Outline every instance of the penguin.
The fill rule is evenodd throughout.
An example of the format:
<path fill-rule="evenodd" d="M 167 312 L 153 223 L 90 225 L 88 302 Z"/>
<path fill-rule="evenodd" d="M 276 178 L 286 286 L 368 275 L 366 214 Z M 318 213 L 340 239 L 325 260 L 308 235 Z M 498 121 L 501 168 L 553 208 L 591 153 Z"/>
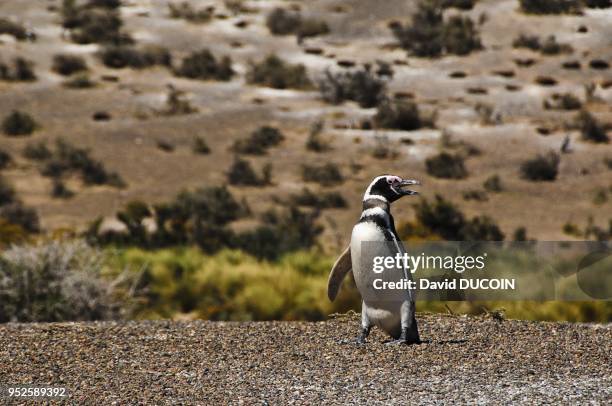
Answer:
<path fill-rule="evenodd" d="M 377 273 L 373 268 L 375 256 L 395 256 L 406 252 L 404 247 L 396 231 L 393 217 L 390 212 L 391 204 L 404 196 L 418 195 L 418 192 L 403 188 L 410 185 L 420 185 L 419 181 L 392 175 L 382 175 L 374 178 L 367 188 L 363 197 L 363 208 L 360 218 L 353 228 L 350 243 L 333 265 L 328 281 L 328 297 L 332 302 L 337 295 L 343 279 L 349 271 L 353 272 L 354 279 L 362 299 L 361 322 L 360 334 L 357 340 L 358 344 L 364 344 L 373 326 L 379 327 L 394 339 L 390 344 L 419 344 L 420 340 L 415 313 L 415 304 L 414 289 L 375 290 L 374 279 L 385 275 L 387 279 L 400 279 L 411 280 L 411 273 L 401 266 L 392 272 Z"/>

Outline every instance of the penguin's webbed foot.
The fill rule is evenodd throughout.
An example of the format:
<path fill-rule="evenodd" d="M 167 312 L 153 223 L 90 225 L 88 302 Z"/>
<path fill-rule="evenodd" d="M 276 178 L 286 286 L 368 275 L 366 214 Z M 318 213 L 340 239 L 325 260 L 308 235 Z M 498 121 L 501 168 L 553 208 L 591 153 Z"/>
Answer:
<path fill-rule="evenodd" d="M 370 328 L 362 328 L 361 333 L 356 340 L 357 344 L 362 345 L 366 343 L 366 339 L 368 336 L 370 332 Z"/>
<path fill-rule="evenodd" d="M 388 345 L 394 345 L 403 344 L 407 345 L 414 344 L 422 344 L 418 333 L 414 333 L 408 328 L 403 328 L 401 334 L 399 338 L 385 343 Z"/>

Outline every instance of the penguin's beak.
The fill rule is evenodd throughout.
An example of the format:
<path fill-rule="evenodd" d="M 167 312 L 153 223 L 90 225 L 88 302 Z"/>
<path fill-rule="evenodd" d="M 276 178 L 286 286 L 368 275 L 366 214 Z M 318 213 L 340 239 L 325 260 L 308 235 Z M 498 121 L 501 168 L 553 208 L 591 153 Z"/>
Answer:
<path fill-rule="evenodd" d="M 400 191 L 402 196 L 414 195 L 418 195 L 418 192 L 416 191 L 411 190 L 407 189 L 402 189 L 406 186 L 415 185 L 421 185 L 420 181 L 412 179 L 405 179 L 401 181 L 400 186 Z"/>

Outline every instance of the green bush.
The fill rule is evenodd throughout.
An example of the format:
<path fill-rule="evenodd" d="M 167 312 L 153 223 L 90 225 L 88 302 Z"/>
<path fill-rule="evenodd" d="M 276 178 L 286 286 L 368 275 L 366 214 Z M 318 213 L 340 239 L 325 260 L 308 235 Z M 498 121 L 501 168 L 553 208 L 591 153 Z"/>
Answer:
<path fill-rule="evenodd" d="M 562 44 L 557 42 L 555 36 L 549 36 L 546 40 L 542 45 L 540 50 L 543 55 L 558 55 L 564 53 L 572 53 L 573 49 L 570 45 L 566 44 Z"/>
<path fill-rule="evenodd" d="M 521 10 L 528 14 L 557 14 L 576 13 L 581 10 L 581 2 L 578 0 L 519 0 Z"/>
<path fill-rule="evenodd" d="M 560 158 L 558 154 L 552 151 L 544 155 L 538 155 L 534 158 L 524 161 L 521 165 L 520 170 L 522 178 L 532 181 L 554 181 L 557 177 Z"/>
<path fill-rule="evenodd" d="M 112 319 L 120 317 L 119 301 L 116 296 L 116 289 L 112 282 L 102 278 L 103 257 L 101 253 L 81 242 L 52 242 L 45 245 L 13 247 L 0 255 L 0 279 L 4 282 L 0 294 L 0 322 L 54 322 Z"/>
<path fill-rule="evenodd" d="M 17 23 L 10 20 L 6 18 L 0 18 L 0 35 L 5 34 L 13 36 L 16 40 L 23 41 L 27 39 L 27 31 L 23 25 Z"/>
<path fill-rule="evenodd" d="M 496 174 L 489 177 L 484 181 L 483 186 L 487 191 L 497 193 L 503 191 L 503 185 L 500 176 Z"/>
<path fill-rule="evenodd" d="M 590 8 L 607 8 L 612 7 L 612 1 L 610 0 L 585 0 L 585 5 Z"/>
<path fill-rule="evenodd" d="M 413 14 L 411 23 L 404 26 L 399 23 L 394 23 L 390 27 L 400 46 L 414 55 L 422 57 L 436 57 L 446 53 L 460 55 L 465 55 L 482 48 L 480 37 L 475 25 L 469 17 L 461 16 L 451 16 L 448 21 L 444 21 L 442 3 L 431 0 L 423 0 L 418 3 L 418 10 Z"/>
<path fill-rule="evenodd" d="M 149 46 L 139 49 L 132 46 L 122 45 L 119 46 L 113 45 L 105 47 L 100 53 L 99 56 L 105 66 L 116 69 L 128 67 L 138 69 L 147 68 L 156 65 L 170 67 L 172 63 L 171 53 L 166 48 L 158 46 Z"/>
<path fill-rule="evenodd" d="M 319 89 L 323 99 L 330 103 L 339 104 L 347 100 L 351 100 L 357 102 L 361 107 L 368 108 L 376 106 L 384 99 L 386 88 L 386 83 L 383 77 L 373 72 L 370 65 L 364 65 L 363 68 L 352 71 L 333 73 L 327 70 L 323 79 L 319 83 Z"/>
<path fill-rule="evenodd" d="M 6 181 L 4 177 L 0 176 L 0 207 L 12 203 L 16 200 L 16 196 L 14 188 Z"/>
<path fill-rule="evenodd" d="M 598 143 L 608 143 L 609 139 L 605 127 L 591 114 L 587 111 L 583 109 L 578 115 L 576 120 L 578 125 L 581 132 L 582 140 Z"/>
<path fill-rule="evenodd" d="M 568 110 L 577 110 L 582 107 L 582 103 L 579 98 L 574 95 L 570 93 L 564 93 L 562 94 L 554 93 L 550 99 L 545 100 L 543 104 L 544 108 L 549 109 Z"/>
<path fill-rule="evenodd" d="M 67 76 L 72 74 L 76 72 L 87 71 L 87 66 L 85 61 L 81 56 L 62 54 L 56 54 L 53 58 L 52 70 L 62 75 Z"/>
<path fill-rule="evenodd" d="M 12 161 L 12 158 L 10 154 L 6 151 L 2 149 L 0 149 L 0 170 L 7 168 Z"/>
<path fill-rule="evenodd" d="M 168 3 L 168 6 L 170 17 L 174 19 L 183 19 L 192 23 L 204 23 L 208 22 L 212 19 L 213 15 L 212 9 L 208 7 L 204 9 L 195 9 L 187 2 L 183 2 L 179 4 Z"/>
<path fill-rule="evenodd" d="M 457 55 L 467 55 L 472 52 L 483 48 L 482 45 L 479 34 L 473 22 L 469 17 L 459 16 L 453 16 L 444 24 L 443 37 L 444 48 L 447 53 Z"/>
<path fill-rule="evenodd" d="M 251 134 L 248 138 L 236 141 L 232 148 L 233 151 L 240 154 L 261 155 L 265 154 L 268 148 L 279 145 L 285 138 L 284 135 L 276 128 L 267 126 L 263 126 L 251 133 Z"/>
<path fill-rule="evenodd" d="M 464 164 L 464 158 L 458 154 L 451 154 L 446 152 L 442 152 L 435 156 L 427 158 L 425 162 L 427 173 L 432 176 L 439 178 L 454 179 L 463 179 L 467 177 L 468 173 Z"/>
<path fill-rule="evenodd" d="M 82 73 L 72 76 L 74 77 L 69 78 L 62 83 L 64 87 L 72 89 L 88 89 L 96 86 L 96 82 L 90 79 L 89 75 L 86 73 Z"/>
<path fill-rule="evenodd" d="M 62 19 L 62 26 L 70 31 L 71 39 L 78 44 L 88 44 L 92 43 L 121 45 L 119 44 L 128 44 L 133 42 L 130 36 L 121 29 L 123 24 L 118 10 L 118 6 L 114 7 L 109 3 L 104 4 L 100 1 L 77 5 L 76 1 L 70 0 L 65 0 L 61 9 Z"/>
<path fill-rule="evenodd" d="M 463 241 L 467 240 L 476 241 L 500 241 L 504 239 L 504 235 L 492 219 L 486 216 L 475 217 L 469 220 L 465 218 L 464 214 L 451 202 L 436 194 L 435 200 L 431 204 L 428 200 L 423 199 L 415 206 L 417 222 L 428 231 L 428 235 L 439 235 L 443 240 L 456 241 Z"/>
<path fill-rule="evenodd" d="M 39 219 L 35 210 L 23 205 L 23 203 L 18 200 L 14 200 L 13 202 L 0 206 L 0 220 L 4 220 L 6 223 L 20 226 L 25 232 L 36 233 L 40 231 Z"/>
<path fill-rule="evenodd" d="M 259 176 L 252 167 L 249 161 L 236 157 L 234 160 L 227 173 L 228 182 L 232 185 L 243 186 L 263 186 L 271 183 L 271 166 L 266 166 L 262 172 L 262 176 Z"/>
<path fill-rule="evenodd" d="M 538 36 L 534 36 L 526 35 L 521 33 L 518 37 L 514 39 L 513 44 L 513 48 L 526 48 L 535 51 L 539 51 L 542 46 L 540 42 L 540 38 Z"/>
<path fill-rule="evenodd" d="M 319 209 L 338 208 L 344 208 L 349 206 L 341 193 L 335 192 L 313 192 L 305 186 L 299 194 L 292 195 L 289 200 L 291 205 L 310 207 Z"/>
<path fill-rule="evenodd" d="M 12 67 L 0 62 L 0 80 L 13 81 L 33 81 L 37 79 L 33 69 L 34 63 L 26 59 L 19 57 L 13 59 Z"/>
<path fill-rule="evenodd" d="M 209 154 L 211 151 L 209 146 L 204 138 L 200 136 L 196 136 L 195 138 L 194 136 L 192 148 L 193 152 L 197 154 L 204 155 Z"/>
<path fill-rule="evenodd" d="M 52 152 L 44 141 L 38 141 L 40 142 L 28 143 L 23 150 L 23 156 L 31 160 L 43 161 L 50 158 L 52 156 Z"/>
<path fill-rule="evenodd" d="M 267 17 L 266 24 L 271 33 L 275 35 L 285 35 L 296 34 L 299 38 L 312 37 L 329 33 L 329 28 L 326 22 L 310 18 L 303 18 L 299 13 L 291 12 L 281 8 L 275 8 Z"/>
<path fill-rule="evenodd" d="M 344 178 L 337 164 L 329 162 L 321 165 L 314 165 L 306 164 L 302 166 L 302 179 L 306 182 L 315 182 L 325 186 L 332 186 L 344 183 Z"/>
<path fill-rule="evenodd" d="M 247 74 L 247 81 L 253 84 L 257 84 L 279 89 L 286 89 L 290 88 L 299 89 L 304 89 L 308 88 L 312 85 L 309 79 L 305 68 L 303 64 L 291 65 L 286 63 L 275 55 L 270 55 L 258 64 L 251 64 L 249 72 Z"/>
<path fill-rule="evenodd" d="M 418 106 L 414 102 L 401 100 L 396 100 L 392 101 L 388 101 L 380 104 L 374 119 L 377 126 L 383 128 L 397 129 L 402 130 L 409 131 L 418 129 L 422 127 L 426 124 L 420 117 Z"/>
<path fill-rule="evenodd" d="M 70 198 L 74 196 L 74 192 L 69 189 L 61 179 L 54 178 L 53 181 L 51 195 L 52 197 L 66 199 Z"/>
<path fill-rule="evenodd" d="M 9 136 L 26 136 L 32 134 L 39 126 L 35 120 L 27 113 L 22 112 L 17 110 L 13 110 L 9 115 L 5 117 L 2 124 L 2 128 L 4 133 Z"/>
<path fill-rule="evenodd" d="M 234 73 L 231 60 L 227 55 L 218 61 L 208 49 L 195 52 L 184 58 L 180 67 L 175 71 L 178 76 L 186 77 L 191 79 L 210 80 L 218 80 L 225 81 L 230 80 Z"/>
<path fill-rule="evenodd" d="M 474 6 L 477 0 L 442 0 L 442 7 L 447 8 L 456 8 L 462 10 L 471 10 Z"/>

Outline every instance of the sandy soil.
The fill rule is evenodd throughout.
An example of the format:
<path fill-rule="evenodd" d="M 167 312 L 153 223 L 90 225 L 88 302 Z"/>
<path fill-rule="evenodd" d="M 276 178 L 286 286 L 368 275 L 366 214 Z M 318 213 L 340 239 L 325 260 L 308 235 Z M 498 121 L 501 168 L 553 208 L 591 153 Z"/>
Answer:
<path fill-rule="evenodd" d="M 66 386 L 74 403 L 103 404 L 224 404 L 233 403 L 256 404 L 341 404 L 416 404 L 492 403 L 497 404 L 605 404 L 612 397 L 612 361 L 609 350 L 612 339 L 612 326 L 563 323 L 550 323 L 420 314 L 418 318 L 424 344 L 411 346 L 385 345 L 386 337 L 374 330 L 367 344 L 361 347 L 354 343 L 359 321 L 354 317 L 344 317 L 324 322 L 171 322 L 167 321 L 40 324 L 9 324 L 0 326 L 0 383 L 36 383 Z"/>

